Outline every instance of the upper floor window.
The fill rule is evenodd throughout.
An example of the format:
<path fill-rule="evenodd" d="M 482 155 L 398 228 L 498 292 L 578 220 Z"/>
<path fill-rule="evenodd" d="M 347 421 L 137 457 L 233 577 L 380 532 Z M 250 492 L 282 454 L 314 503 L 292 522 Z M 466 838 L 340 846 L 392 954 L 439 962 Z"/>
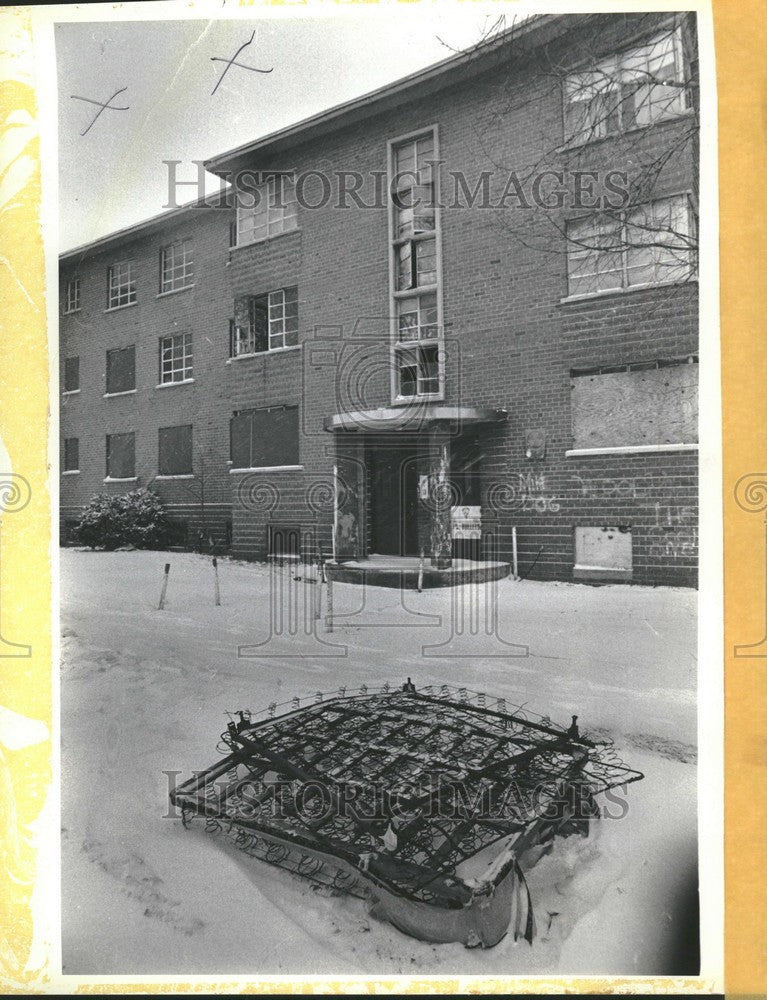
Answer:
<path fill-rule="evenodd" d="M 257 296 L 238 296 L 235 300 L 235 316 L 230 329 L 230 356 L 234 357 L 290 347 L 298 345 L 298 298 L 296 285 Z"/>
<path fill-rule="evenodd" d="M 679 115 L 691 107 L 681 28 L 677 27 L 654 37 L 641 45 L 610 56 L 588 70 L 570 75 L 565 82 L 565 107 L 566 141 L 572 143 L 583 142 L 612 135 Z"/>
<path fill-rule="evenodd" d="M 79 276 L 74 276 L 67 282 L 63 313 L 68 314 L 76 312 L 81 309 L 81 286 Z"/>
<path fill-rule="evenodd" d="M 419 342 L 427 340 L 441 342 L 441 281 L 438 248 L 436 173 L 437 150 L 435 131 L 430 131 L 392 144 L 390 157 L 391 223 L 391 251 L 394 280 L 391 292 L 393 309 L 393 393 L 395 398 L 441 394 L 444 378 L 444 353 L 438 344 L 418 346 Z"/>
<path fill-rule="evenodd" d="M 284 174 L 271 176 L 253 192 L 249 191 L 247 197 L 256 203 L 251 206 L 237 206 L 237 245 L 239 246 L 267 239 L 271 237 L 297 228 L 297 209 L 294 178 Z"/>
<path fill-rule="evenodd" d="M 131 392 L 136 389 L 135 366 L 135 346 L 132 345 L 126 348 L 109 350 L 106 355 L 106 394 L 117 394 Z"/>
<path fill-rule="evenodd" d="M 77 392 L 80 388 L 80 382 L 79 357 L 71 357 L 64 360 L 64 392 Z"/>
<path fill-rule="evenodd" d="M 695 266 L 695 221 L 688 196 L 680 195 L 654 201 L 614 215 L 600 215 L 572 221 L 567 225 L 568 291 L 570 295 L 590 294 L 645 285 L 679 282 L 691 277 Z"/>
<path fill-rule="evenodd" d="M 192 333 L 181 333 L 169 336 L 160 339 L 160 384 L 169 384 L 189 380 L 192 376 Z"/>
<path fill-rule="evenodd" d="M 182 240 L 169 245 L 160 250 L 160 294 L 188 287 L 193 283 L 193 261 L 191 240 Z"/>
<path fill-rule="evenodd" d="M 130 305 L 136 302 L 136 284 L 132 261 L 116 263 L 108 268 L 108 308 L 112 309 Z"/>

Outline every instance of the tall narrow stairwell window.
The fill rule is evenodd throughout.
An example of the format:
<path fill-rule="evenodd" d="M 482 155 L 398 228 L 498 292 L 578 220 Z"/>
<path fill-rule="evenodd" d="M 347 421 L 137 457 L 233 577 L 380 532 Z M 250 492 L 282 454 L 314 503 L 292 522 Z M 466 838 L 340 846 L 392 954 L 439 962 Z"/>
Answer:
<path fill-rule="evenodd" d="M 442 348 L 442 323 L 441 266 L 437 163 L 438 154 L 436 128 L 393 141 L 389 150 L 391 258 L 392 287 L 391 291 L 392 395 L 393 401 L 423 397 L 439 399 L 444 396 L 444 352 Z"/>

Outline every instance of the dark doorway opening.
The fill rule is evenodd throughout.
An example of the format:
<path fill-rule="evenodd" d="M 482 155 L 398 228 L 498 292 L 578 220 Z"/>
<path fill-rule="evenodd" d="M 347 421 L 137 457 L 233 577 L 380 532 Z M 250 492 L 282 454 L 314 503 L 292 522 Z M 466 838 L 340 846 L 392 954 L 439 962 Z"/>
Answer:
<path fill-rule="evenodd" d="M 385 555 L 402 556 L 417 555 L 418 535 L 417 527 L 418 513 L 417 482 L 417 451 L 415 445 L 404 442 L 397 444 L 371 444 L 367 451 L 367 466 L 369 481 L 370 546 L 373 553 Z"/>

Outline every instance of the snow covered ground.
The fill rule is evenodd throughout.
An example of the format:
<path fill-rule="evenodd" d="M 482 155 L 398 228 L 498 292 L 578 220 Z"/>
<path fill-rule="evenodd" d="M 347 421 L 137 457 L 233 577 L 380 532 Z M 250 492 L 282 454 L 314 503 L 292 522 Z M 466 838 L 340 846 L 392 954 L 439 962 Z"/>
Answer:
<path fill-rule="evenodd" d="M 685 956 L 696 893 L 696 593 L 681 589 L 502 581 L 497 586 L 498 627 L 487 630 L 488 591 L 467 587 L 401 595 L 394 590 L 335 585 L 333 597 L 337 624 L 331 634 L 302 614 L 318 587 L 294 582 L 290 570 L 280 574 L 283 609 L 292 603 L 297 617 L 275 622 L 271 568 L 219 559 L 222 605 L 214 606 L 211 559 L 191 554 L 144 552 L 100 553 L 69 549 L 61 552 L 63 952 L 65 974 L 519 974 L 575 973 L 656 974 L 694 971 Z M 626 817 L 594 824 L 593 836 L 560 841 L 528 874 L 539 930 L 532 947 L 509 936 L 489 952 L 421 943 L 370 917 L 364 901 L 325 894 L 297 878 L 226 848 L 225 842 L 167 817 L 168 771 L 188 773 L 212 764 L 227 710 L 254 708 L 341 686 L 400 684 L 410 675 L 417 686 L 445 682 L 487 691 L 567 724 L 575 713 L 582 731 L 612 737 L 626 764 L 645 773 L 644 781 L 628 786 Z M 164 562 L 172 563 L 166 609 L 157 611 Z M 251 646 L 251 656 L 237 656 L 241 646 Z"/>

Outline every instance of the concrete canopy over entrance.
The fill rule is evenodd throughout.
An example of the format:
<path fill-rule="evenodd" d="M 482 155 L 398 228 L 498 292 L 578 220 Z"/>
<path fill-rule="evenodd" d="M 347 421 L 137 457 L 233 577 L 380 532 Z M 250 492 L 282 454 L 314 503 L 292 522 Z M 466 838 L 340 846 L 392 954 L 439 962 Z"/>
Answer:
<path fill-rule="evenodd" d="M 505 410 L 415 402 L 406 406 L 336 414 L 325 419 L 325 429 L 334 433 L 335 452 L 334 473 L 335 486 L 334 557 L 338 563 L 363 560 L 373 554 L 396 558 L 426 555 L 433 570 L 448 570 L 453 564 L 453 509 L 469 503 L 479 516 L 479 480 L 473 486 L 471 499 L 465 493 L 466 473 L 453 474 L 450 457 L 460 441 L 464 451 L 474 449 L 477 464 L 480 457 L 478 432 L 482 425 L 499 424 L 508 418 Z"/>
<path fill-rule="evenodd" d="M 398 429 L 423 430 L 428 425 L 441 422 L 462 426 L 481 424 L 501 423 L 507 420 L 508 414 L 506 410 L 467 406 L 436 404 L 427 404 L 416 402 L 403 406 L 382 407 L 371 410 L 335 414 L 326 418 L 324 427 L 328 431 L 366 431 L 379 433 Z"/>

